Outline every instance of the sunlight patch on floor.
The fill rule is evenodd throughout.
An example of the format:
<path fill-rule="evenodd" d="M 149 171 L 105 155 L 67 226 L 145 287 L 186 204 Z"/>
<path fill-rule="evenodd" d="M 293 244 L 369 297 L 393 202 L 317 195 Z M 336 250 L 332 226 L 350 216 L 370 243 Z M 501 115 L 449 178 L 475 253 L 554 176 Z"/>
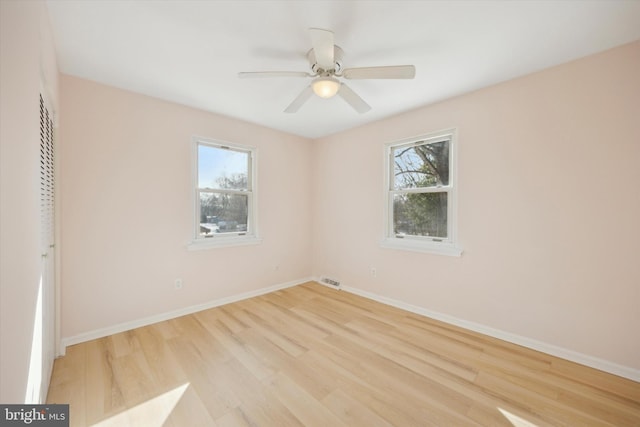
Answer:
<path fill-rule="evenodd" d="M 501 408 L 497 408 L 507 420 L 515 427 L 537 427 L 537 425 L 526 420 L 520 417 L 513 414 L 512 413 Z"/>
<path fill-rule="evenodd" d="M 119 426 L 139 426 L 158 427 L 163 426 L 173 410 L 189 386 L 189 382 L 140 404 L 92 426 L 96 427 Z"/>

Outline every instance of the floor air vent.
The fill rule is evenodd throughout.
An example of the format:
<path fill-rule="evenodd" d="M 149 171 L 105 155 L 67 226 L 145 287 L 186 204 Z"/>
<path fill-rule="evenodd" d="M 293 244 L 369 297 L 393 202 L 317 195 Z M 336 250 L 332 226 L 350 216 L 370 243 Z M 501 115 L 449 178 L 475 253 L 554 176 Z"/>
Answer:
<path fill-rule="evenodd" d="M 340 288 L 340 282 L 336 280 L 326 277 L 322 277 L 320 280 L 321 283 L 337 288 Z"/>

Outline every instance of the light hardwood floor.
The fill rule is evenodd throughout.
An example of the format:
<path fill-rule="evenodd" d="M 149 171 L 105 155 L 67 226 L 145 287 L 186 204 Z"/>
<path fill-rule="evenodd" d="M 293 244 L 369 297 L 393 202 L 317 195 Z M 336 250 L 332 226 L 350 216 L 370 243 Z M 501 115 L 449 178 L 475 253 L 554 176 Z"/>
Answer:
<path fill-rule="evenodd" d="M 467 425 L 508 426 L 640 426 L 640 384 L 343 292 L 310 283 L 70 347 L 65 357 L 56 360 L 47 402 L 70 404 L 71 426 L 294 426 L 463 426 Z"/>

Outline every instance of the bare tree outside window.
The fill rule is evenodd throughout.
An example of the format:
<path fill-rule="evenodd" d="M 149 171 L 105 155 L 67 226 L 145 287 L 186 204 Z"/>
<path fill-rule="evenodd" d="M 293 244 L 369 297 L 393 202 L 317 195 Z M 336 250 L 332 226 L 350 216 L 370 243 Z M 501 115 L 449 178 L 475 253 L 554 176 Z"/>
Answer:
<path fill-rule="evenodd" d="M 198 147 L 198 198 L 199 224 L 198 237 L 202 238 L 213 237 L 219 234 L 240 234 L 247 231 L 249 224 L 252 191 L 250 178 L 251 164 L 251 151 L 200 143 Z"/>
<path fill-rule="evenodd" d="M 437 238 L 448 238 L 448 187 L 450 183 L 450 160 L 449 156 L 450 148 L 449 139 L 434 142 L 419 141 L 409 145 L 399 146 L 392 149 L 393 166 L 392 199 L 393 233 L 397 235 L 426 236 Z"/>

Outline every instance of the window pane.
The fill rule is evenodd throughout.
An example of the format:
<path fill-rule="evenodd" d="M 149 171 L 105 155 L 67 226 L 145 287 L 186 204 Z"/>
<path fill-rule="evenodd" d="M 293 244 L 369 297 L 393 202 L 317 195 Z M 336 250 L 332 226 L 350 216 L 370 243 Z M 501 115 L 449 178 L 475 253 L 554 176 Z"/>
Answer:
<path fill-rule="evenodd" d="M 448 195 L 445 191 L 436 193 L 421 193 L 399 194 L 394 195 L 393 204 L 393 220 L 394 234 L 403 234 L 417 236 L 428 236 L 440 238 L 447 238 L 447 207 Z"/>
<path fill-rule="evenodd" d="M 400 189 L 426 187 L 432 187 L 449 184 L 449 141 L 442 141 L 442 142 L 406 147 L 398 147 L 393 150 L 394 168 L 394 189 Z"/>
<path fill-rule="evenodd" d="M 198 149 L 198 188 L 221 189 L 248 189 L 248 177 L 249 153 L 199 144 Z"/>
<path fill-rule="evenodd" d="M 202 192 L 200 195 L 200 226 L 199 235 L 202 237 L 210 236 L 216 233 L 235 233 L 247 231 L 248 215 L 248 195 L 240 194 L 212 193 L 206 193 Z"/>

